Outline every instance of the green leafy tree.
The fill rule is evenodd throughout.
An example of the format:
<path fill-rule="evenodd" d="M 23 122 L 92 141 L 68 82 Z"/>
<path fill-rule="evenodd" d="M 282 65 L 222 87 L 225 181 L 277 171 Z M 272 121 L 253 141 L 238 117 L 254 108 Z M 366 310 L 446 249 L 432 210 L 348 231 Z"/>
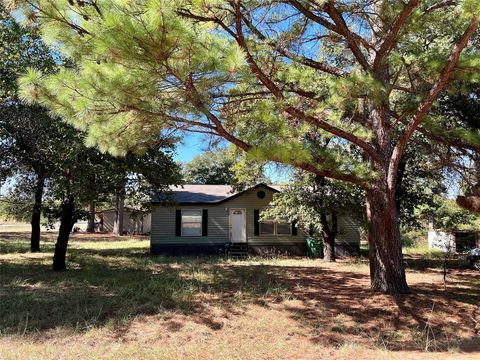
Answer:
<path fill-rule="evenodd" d="M 35 175 L 27 173 L 22 173 L 15 176 L 15 182 L 14 186 L 10 186 L 2 195 L 0 199 L 2 209 L 1 213 L 3 218 L 8 219 L 12 219 L 21 222 L 30 222 L 32 210 L 34 203 L 34 194 L 36 182 L 35 179 Z"/>
<path fill-rule="evenodd" d="M 1 58 L 0 65 L 0 100 L 3 104 L 6 102 L 13 103 L 18 101 L 18 77 L 24 74 L 29 67 L 44 72 L 49 73 L 55 68 L 56 64 L 51 51 L 42 40 L 39 33 L 33 28 L 27 28 L 20 25 L 8 12 L 4 6 L 0 3 L 0 54 Z"/>
<path fill-rule="evenodd" d="M 125 203 L 129 203 L 139 210 L 145 211 L 149 210 L 150 199 L 153 194 L 167 190 L 168 186 L 172 184 L 179 184 L 182 179 L 180 168 L 172 159 L 172 144 L 168 143 L 158 143 L 156 148 L 150 147 L 145 152 L 138 154 L 139 153 L 128 152 L 125 156 L 111 159 L 110 177 L 112 193 L 114 193 L 115 212 L 115 216 L 113 233 L 117 235 L 123 235 L 124 209 Z"/>
<path fill-rule="evenodd" d="M 428 205 L 418 206 L 417 214 L 424 219 L 425 223 L 427 221 L 433 220 L 433 224 L 435 228 L 449 231 L 456 230 L 478 230 L 479 222 L 478 216 L 467 210 L 460 207 L 456 204 L 455 200 L 446 198 L 442 195 L 439 194 L 434 196 L 432 205 Z"/>
<path fill-rule="evenodd" d="M 218 149 L 210 150 L 194 157 L 191 162 L 185 164 L 183 171 L 185 183 L 194 184 L 227 184 L 231 185 L 238 190 L 261 183 L 270 183 L 269 179 L 265 175 L 264 171 L 265 163 L 248 159 L 244 153 L 240 153 L 234 148 L 230 147 L 225 149 Z"/>
<path fill-rule="evenodd" d="M 40 221 L 42 205 L 42 199 L 46 180 L 52 169 L 51 157 L 55 156 L 53 148 L 49 144 L 48 137 L 57 134 L 55 121 L 51 118 L 46 109 L 40 106 L 23 104 L 18 98 L 18 77 L 30 68 L 34 68 L 45 73 L 49 73 L 53 71 L 56 65 L 51 52 L 45 45 L 36 31 L 27 29 L 19 25 L 9 13 L 0 4 L 0 184 L 9 177 L 15 176 L 19 177 L 23 174 L 28 174 L 28 182 L 23 176 L 17 187 L 17 193 L 27 194 L 32 197 L 32 201 L 22 202 L 23 210 L 28 203 L 32 209 L 25 214 L 30 214 L 31 230 L 31 252 L 40 251 Z M 12 197 L 9 208 L 18 219 L 18 212 Z M 20 216 L 25 220 L 25 215 Z"/>
<path fill-rule="evenodd" d="M 194 157 L 190 162 L 185 164 L 183 171 L 184 179 L 185 183 L 190 184 L 232 184 L 234 179 L 235 174 L 231 169 L 234 164 L 233 159 L 226 156 L 218 151 L 208 151 Z"/>
<path fill-rule="evenodd" d="M 366 0 L 317 2 L 298 0 L 260 2 L 247 0 L 176 1 L 164 0 L 125 2 L 110 1 L 17 0 L 27 18 L 39 23 L 45 38 L 78 63 L 76 70 L 65 69 L 50 77 L 33 70 L 23 80 L 23 96 L 44 104 L 88 133 L 87 140 L 113 153 L 123 153 L 133 146 L 143 147 L 157 139 L 158 135 L 172 130 L 193 131 L 222 137 L 258 159 L 288 164 L 320 176 L 350 182 L 364 188 L 366 195 L 372 289 L 391 293 L 409 293 L 403 265 L 395 198 L 398 168 L 404 152 L 414 133 L 421 130 L 442 137 L 447 135 L 479 148 L 479 134 L 456 128 L 439 134 L 432 130 L 442 123 L 429 114 L 440 93 L 458 79 L 478 80 L 478 19 L 480 12 L 478 1 L 444 2 L 410 0 L 406 2 Z M 332 139 L 321 155 L 311 149 L 311 139 Z M 352 153 L 360 153 L 362 157 L 352 157 Z"/>
<path fill-rule="evenodd" d="M 419 206 L 433 206 L 433 195 L 446 192 L 446 186 L 444 183 L 444 166 L 436 153 L 439 151 L 438 147 L 425 139 L 421 139 L 416 136 L 415 142 L 410 143 L 406 150 L 398 169 L 397 177 L 398 177 L 396 193 L 396 205 L 400 223 L 403 228 L 412 230 L 424 226 L 423 222 L 418 217 L 416 211 Z"/>
<path fill-rule="evenodd" d="M 269 184 L 273 181 L 266 175 L 266 168 L 269 164 L 265 161 L 262 161 L 257 159 L 253 159 L 244 152 L 232 146 L 229 150 L 229 156 L 234 157 L 234 162 L 231 168 L 233 172 L 234 176 L 232 185 L 234 190 L 241 191 L 249 187 L 259 184 Z"/>
<path fill-rule="evenodd" d="M 363 194 L 360 188 L 351 185 L 347 183 L 331 180 L 308 173 L 299 171 L 294 176 L 292 182 L 283 188 L 281 192 L 274 195 L 274 199 L 267 210 L 262 213 L 262 218 L 283 221 L 294 222 L 304 231 L 320 238 L 323 243 L 324 261 L 335 261 L 335 240 L 338 233 L 338 219 L 339 215 L 357 217 L 360 222 L 363 205 Z"/>
<path fill-rule="evenodd" d="M 64 140 L 57 143 L 57 155 L 53 158 L 55 171 L 51 174 L 48 190 L 48 199 L 53 206 L 46 209 L 50 210 L 48 214 L 51 220 L 56 218 L 60 220 L 59 232 L 55 246 L 55 251 L 53 261 L 53 270 L 57 271 L 66 270 L 66 255 L 70 234 L 75 223 L 85 216 L 85 206 L 98 196 L 98 191 L 91 190 L 93 170 L 98 177 L 97 184 L 103 192 L 118 188 L 120 183 L 125 191 L 127 171 L 142 179 L 148 179 L 149 186 L 159 190 L 166 187 L 179 179 L 179 171 L 170 154 L 162 152 L 162 147 L 148 149 L 142 154 L 129 153 L 123 158 L 114 158 L 108 155 L 102 154 L 95 148 L 89 148 L 85 146 L 84 134 L 69 126 L 65 126 L 58 138 Z M 141 191 L 143 184 L 137 183 L 137 191 Z"/>
<path fill-rule="evenodd" d="M 448 128 L 467 128 L 474 132 L 480 133 L 480 86 L 476 84 L 464 86 L 459 85 L 454 92 L 445 93 L 441 100 L 438 112 L 445 118 L 444 122 Z M 473 212 L 480 213 L 480 149 L 459 146 L 454 141 L 444 143 L 450 147 L 459 147 L 461 151 L 457 151 L 456 161 L 450 161 L 450 167 L 455 169 L 460 174 L 464 184 L 465 196 L 457 196 L 457 204 L 464 208 Z M 471 163 L 465 166 L 465 159 L 469 159 Z"/>

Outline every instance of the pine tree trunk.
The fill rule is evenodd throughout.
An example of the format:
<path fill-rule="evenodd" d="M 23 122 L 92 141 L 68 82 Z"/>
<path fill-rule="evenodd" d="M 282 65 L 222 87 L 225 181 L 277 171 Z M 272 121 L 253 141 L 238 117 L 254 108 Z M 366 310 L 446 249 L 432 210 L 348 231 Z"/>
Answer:
<path fill-rule="evenodd" d="M 37 180 L 35 187 L 35 194 L 34 205 L 32 210 L 31 225 L 31 252 L 40 252 L 40 242 L 41 226 L 40 228 L 41 214 L 42 202 L 45 183 L 45 179 L 43 175 L 38 175 Z"/>
<path fill-rule="evenodd" d="M 74 224 L 74 219 L 73 219 L 75 207 L 74 202 L 74 197 L 71 195 L 65 197 L 62 203 L 61 210 L 60 227 L 59 232 L 55 246 L 55 249 L 53 261 L 53 271 L 61 271 L 66 270 L 66 255 L 69 238 L 71 232 Z"/>
<path fill-rule="evenodd" d="M 87 233 L 94 233 L 95 231 L 95 201 L 91 201 L 89 205 L 89 216 L 88 220 L 87 229 L 86 228 Z"/>
<path fill-rule="evenodd" d="M 124 204 L 125 192 L 124 188 L 123 188 L 118 191 L 117 192 L 116 197 L 116 201 L 115 218 L 113 230 L 113 234 L 120 236 L 122 236 L 124 231 L 123 229 L 124 217 Z"/>
<path fill-rule="evenodd" d="M 371 286 L 373 290 L 391 294 L 404 294 L 411 293 L 406 281 L 405 271 L 403 264 L 403 260 L 398 219 L 394 195 L 377 188 L 366 190 L 366 198 L 368 229 Z"/>

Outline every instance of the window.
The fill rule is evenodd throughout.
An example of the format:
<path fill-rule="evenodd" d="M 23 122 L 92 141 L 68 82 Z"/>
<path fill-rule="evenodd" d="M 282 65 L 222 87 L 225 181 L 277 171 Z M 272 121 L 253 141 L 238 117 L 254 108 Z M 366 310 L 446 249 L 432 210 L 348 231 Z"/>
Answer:
<path fill-rule="evenodd" d="M 274 233 L 274 227 L 275 223 L 270 221 L 263 221 L 265 222 L 260 222 L 260 235 L 273 235 Z"/>
<path fill-rule="evenodd" d="M 280 223 L 276 223 L 276 234 L 279 235 L 290 235 L 291 233 L 291 225 L 290 223 L 286 223 L 282 222 Z"/>
<path fill-rule="evenodd" d="M 261 190 L 257 192 L 257 196 L 260 200 L 261 199 L 265 198 L 265 194 L 266 195 L 264 191 Z"/>
<path fill-rule="evenodd" d="M 202 210 L 182 210 L 181 217 L 181 236 L 202 236 Z"/>
<path fill-rule="evenodd" d="M 290 235 L 291 233 L 291 225 L 292 224 L 283 222 L 265 221 L 261 221 L 260 224 L 260 235 Z"/>

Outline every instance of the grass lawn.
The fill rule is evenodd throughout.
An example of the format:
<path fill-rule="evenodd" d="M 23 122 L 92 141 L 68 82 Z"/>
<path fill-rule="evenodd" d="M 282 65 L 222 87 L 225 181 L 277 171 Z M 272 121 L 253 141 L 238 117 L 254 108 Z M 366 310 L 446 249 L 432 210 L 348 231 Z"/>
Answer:
<path fill-rule="evenodd" d="M 28 232 L 0 232 L 1 291 L 0 298 L 0 359 L 291 359 L 428 359 L 433 358 L 480 359 L 480 272 L 469 269 L 463 261 L 451 260 L 446 290 L 441 272 L 442 260 L 435 256 L 417 254 L 411 250 L 407 255 L 408 280 L 414 294 L 407 296 L 390 296 L 372 293 L 369 289 L 368 263 L 364 260 L 344 260 L 334 264 L 308 259 L 253 259 L 241 262 L 232 262 L 216 257 L 156 257 L 148 255 L 149 243 L 147 238 L 119 238 L 104 236 L 73 235 L 68 256 L 68 271 L 54 274 L 50 269 L 53 250 L 54 234 L 47 234 L 42 240 L 42 253 L 29 254 Z"/>

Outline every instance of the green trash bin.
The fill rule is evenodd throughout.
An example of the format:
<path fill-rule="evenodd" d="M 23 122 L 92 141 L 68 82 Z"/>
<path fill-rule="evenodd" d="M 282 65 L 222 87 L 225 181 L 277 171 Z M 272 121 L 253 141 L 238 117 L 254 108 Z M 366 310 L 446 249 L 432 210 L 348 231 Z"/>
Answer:
<path fill-rule="evenodd" d="M 308 237 L 306 240 L 307 243 L 308 255 L 313 258 L 317 258 L 322 256 L 323 246 L 322 241 L 312 237 Z"/>

